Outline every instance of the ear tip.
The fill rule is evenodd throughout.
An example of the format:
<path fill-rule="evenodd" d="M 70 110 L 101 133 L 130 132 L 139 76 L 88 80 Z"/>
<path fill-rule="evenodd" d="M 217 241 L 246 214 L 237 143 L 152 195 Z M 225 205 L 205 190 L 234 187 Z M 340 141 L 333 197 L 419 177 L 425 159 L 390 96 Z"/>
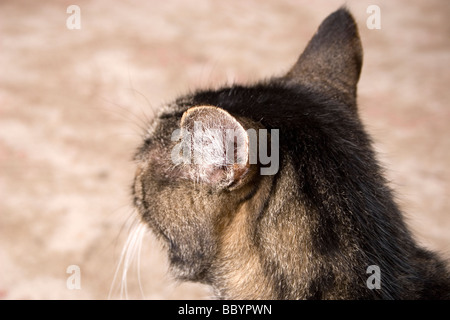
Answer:
<path fill-rule="evenodd" d="M 362 47 L 357 24 L 353 16 L 347 7 L 342 7 L 327 16 L 320 25 L 316 33 L 310 41 L 304 52 L 312 51 L 316 55 L 318 50 L 325 54 L 330 47 L 338 46 L 338 50 L 342 51 L 346 54 L 354 53 L 362 59 Z"/>
<path fill-rule="evenodd" d="M 212 114 L 214 115 L 214 114 L 218 112 L 222 112 L 222 109 L 219 108 L 215 106 L 209 105 L 200 105 L 196 106 L 193 106 L 184 112 L 181 118 L 180 122 L 180 126 L 183 127 L 191 122 L 196 121 L 200 121 L 206 119 Z"/>
<path fill-rule="evenodd" d="M 360 71 L 362 63 L 362 58 L 363 52 L 360 38 L 357 24 L 351 12 L 345 5 L 340 8 L 332 13 L 326 18 L 322 24 L 319 29 L 326 29 L 325 33 L 326 32 L 331 32 L 335 38 L 340 38 L 344 43 L 348 43 L 351 47 L 351 51 L 355 54 L 354 57 L 356 61 L 357 67 Z"/>
<path fill-rule="evenodd" d="M 352 15 L 347 7 L 343 6 L 326 17 L 323 21 L 294 66 L 290 70 L 286 76 L 287 79 L 300 83 L 330 96 L 335 97 L 344 102 L 350 104 L 355 104 L 356 90 L 356 86 L 361 72 L 363 57 L 363 53 L 362 46 L 357 25 Z"/>
<path fill-rule="evenodd" d="M 331 14 L 329 16 L 334 15 L 338 16 L 342 19 L 346 19 L 354 23 L 354 18 L 349 8 L 345 5 L 341 6 L 341 7 Z"/>
<path fill-rule="evenodd" d="M 353 18 L 353 17 L 350 10 L 347 6 L 347 5 L 343 4 L 340 8 L 335 11 L 335 13 L 337 13 L 348 16 L 349 17 Z"/>
<path fill-rule="evenodd" d="M 322 23 L 319 28 L 319 32 L 323 30 L 329 31 L 334 30 L 334 32 L 343 32 L 351 36 L 359 38 L 356 21 L 350 11 L 347 7 L 343 6 L 334 12 L 329 15 Z"/>

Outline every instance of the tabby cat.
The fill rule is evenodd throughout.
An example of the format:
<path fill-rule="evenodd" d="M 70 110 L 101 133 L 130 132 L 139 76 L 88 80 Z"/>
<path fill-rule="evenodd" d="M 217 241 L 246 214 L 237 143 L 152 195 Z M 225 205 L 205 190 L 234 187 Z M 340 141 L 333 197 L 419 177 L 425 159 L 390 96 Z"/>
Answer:
<path fill-rule="evenodd" d="M 431 299 L 450 298 L 450 274 L 445 263 L 433 253 L 418 246 L 407 227 L 374 155 L 372 144 L 358 116 L 356 94 L 362 63 L 362 48 L 356 24 L 348 10 L 342 7 L 325 19 L 295 64 L 285 76 L 272 78 L 250 85 L 231 85 L 215 90 L 202 90 L 179 98 L 165 107 L 150 125 L 144 140 L 135 157 L 137 169 L 132 189 L 135 205 L 144 223 L 150 227 L 167 249 L 171 270 L 178 279 L 205 283 L 213 288 L 217 298 L 228 299 Z M 379 272 L 378 287 L 370 286 L 368 266 L 375 266 Z"/>

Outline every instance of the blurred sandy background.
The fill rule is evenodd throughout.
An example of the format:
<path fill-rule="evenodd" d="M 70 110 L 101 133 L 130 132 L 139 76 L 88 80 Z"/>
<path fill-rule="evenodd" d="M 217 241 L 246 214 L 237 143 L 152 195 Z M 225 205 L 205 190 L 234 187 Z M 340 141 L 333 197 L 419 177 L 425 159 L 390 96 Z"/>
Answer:
<path fill-rule="evenodd" d="M 284 73 L 293 64 L 320 23 L 327 15 L 342 5 L 343 1 L 184 1 L 178 0 L 146 1 L 64 1 L 0 1 L 0 299 L 104 299 L 108 297 L 116 266 L 133 218 L 129 192 L 134 170 L 131 159 L 146 120 L 161 104 L 190 89 L 235 81 L 250 81 Z M 371 134 L 413 231 L 422 244 L 450 258 L 450 105 L 450 19 L 450 2 L 446 0 L 418 1 L 351 1 L 346 2 L 359 24 L 365 55 L 359 90 L 360 113 Z M 141 254 L 140 273 L 143 295 L 138 284 L 138 273 L 133 267 L 128 276 L 128 297 L 148 299 L 208 298 L 210 293 L 203 286 L 192 284 L 176 285 L 167 273 L 165 256 L 149 234 L 144 240 Z M 381 30 L 370 30 L 366 27 L 367 7 L 376 3 L 381 9 Z M 77 4 L 81 10 L 81 30 L 67 30 L 67 6 Z M 68 290 L 66 283 L 69 275 L 66 270 L 69 265 L 78 265 L 81 271 L 81 290 Z M 116 285 L 112 298 L 120 298 Z"/>

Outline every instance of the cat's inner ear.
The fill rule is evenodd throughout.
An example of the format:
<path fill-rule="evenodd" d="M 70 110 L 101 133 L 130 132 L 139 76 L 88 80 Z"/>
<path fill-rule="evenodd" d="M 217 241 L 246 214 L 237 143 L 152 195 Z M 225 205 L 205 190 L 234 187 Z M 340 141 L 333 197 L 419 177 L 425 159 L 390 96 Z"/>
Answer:
<path fill-rule="evenodd" d="M 195 106 L 187 110 L 183 115 L 180 124 L 180 137 L 182 142 L 180 150 L 183 154 L 183 164 L 185 168 L 189 173 L 189 177 L 195 181 L 209 184 L 218 187 L 226 187 L 237 184 L 247 173 L 249 169 L 249 138 L 247 132 L 238 120 L 226 111 L 220 108 L 213 106 Z"/>
<path fill-rule="evenodd" d="M 285 78 L 292 81 L 299 83 L 311 89 L 325 94 L 334 99 L 356 108 L 356 90 L 362 66 L 362 48 L 356 24 L 350 12 L 346 8 L 341 8 L 328 16 L 322 23 L 316 33 L 310 41 L 292 69 L 288 72 Z"/>

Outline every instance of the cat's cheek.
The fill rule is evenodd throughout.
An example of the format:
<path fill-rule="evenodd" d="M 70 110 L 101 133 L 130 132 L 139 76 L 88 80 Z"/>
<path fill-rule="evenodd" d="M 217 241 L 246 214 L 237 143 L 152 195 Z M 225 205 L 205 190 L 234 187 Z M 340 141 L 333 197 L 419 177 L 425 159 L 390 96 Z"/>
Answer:
<path fill-rule="evenodd" d="M 137 167 L 132 188 L 133 204 L 136 209 L 141 210 L 142 210 L 143 206 L 143 186 L 141 180 L 142 169 Z"/>

